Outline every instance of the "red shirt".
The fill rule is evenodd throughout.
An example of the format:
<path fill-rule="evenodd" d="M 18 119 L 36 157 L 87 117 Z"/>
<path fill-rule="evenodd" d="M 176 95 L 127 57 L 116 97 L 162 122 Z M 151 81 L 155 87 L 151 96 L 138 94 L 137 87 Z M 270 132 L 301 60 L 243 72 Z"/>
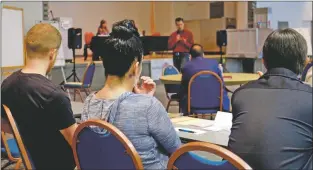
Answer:
<path fill-rule="evenodd" d="M 178 31 L 173 32 L 170 36 L 168 42 L 168 48 L 174 52 L 189 52 L 190 48 L 194 43 L 193 34 L 188 30 L 184 29 L 184 30 L 179 33 L 178 33 Z M 182 40 L 177 41 L 176 36 L 179 34 L 180 34 L 181 38 L 186 39 L 186 42 L 185 42 Z"/>
<path fill-rule="evenodd" d="M 89 45 L 91 42 L 92 38 L 94 35 L 94 34 L 90 32 L 86 32 L 85 35 L 85 44 Z"/>

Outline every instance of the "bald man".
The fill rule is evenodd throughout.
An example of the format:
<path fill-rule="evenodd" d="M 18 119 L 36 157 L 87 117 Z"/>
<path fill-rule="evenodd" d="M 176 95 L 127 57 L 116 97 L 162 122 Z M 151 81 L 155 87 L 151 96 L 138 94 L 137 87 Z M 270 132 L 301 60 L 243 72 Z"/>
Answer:
<path fill-rule="evenodd" d="M 74 132 L 77 126 L 73 114 L 70 101 L 66 93 L 58 86 L 52 83 L 46 76 L 52 69 L 56 59 L 61 42 L 61 34 L 56 28 L 49 24 L 41 24 L 34 25 L 28 32 L 25 39 L 27 55 L 27 59 L 26 66 L 22 69 L 17 71 L 4 80 L 1 86 L 1 95 L 2 103 L 9 107 L 18 127 L 24 143 L 32 161 L 35 169 L 74 169 L 75 165 L 71 145 Z M 6 119 L 2 106 L 2 121 Z"/>
<path fill-rule="evenodd" d="M 189 82 L 192 76 L 201 71 L 206 71 L 206 70 L 214 72 L 219 75 L 222 80 L 223 80 L 222 73 L 220 69 L 219 70 L 219 65 L 217 61 L 214 59 L 208 59 L 204 58 L 204 54 L 203 47 L 199 44 L 193 44 L 191 47 L 190 52 L 191 60 L 185 64 L 185 65 L 182 70 L 182 79 L 180 93 L 179 92 L 180 100 L 180 108 L 182 109 L 182 113 L 187 114 L 187 100 L 188 88 Z M 224 87 L 223 94 L 223 110 L 225 111 L 229 111 L 230 106 L 230 102 L 227 93 L 226 89 Z M 212 112 L 210 113 L 216 113 L 218 109 L 214 108 L 211 108 Z"/>

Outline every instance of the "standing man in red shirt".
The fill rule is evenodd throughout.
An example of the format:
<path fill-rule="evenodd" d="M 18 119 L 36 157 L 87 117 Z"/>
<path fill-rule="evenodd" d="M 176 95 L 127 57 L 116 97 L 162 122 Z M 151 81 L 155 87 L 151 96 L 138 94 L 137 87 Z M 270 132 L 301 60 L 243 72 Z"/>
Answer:
<path fill-rule="evenodd" d="M 192 32 L 186 29 L 184 29 L 184 22 L 183 18 L 179 18 L 181 17 L 175 19 L 175 23 L 177 28 L 177 31 L 173 32 L 169 38 L 168 45 L 169 49 L 173 50 L 173 62 L 175 67 L 180 71 L 183 66 L 189 59 L 189 55 L 190 47 L 193 45 L 194 41 Z"/>

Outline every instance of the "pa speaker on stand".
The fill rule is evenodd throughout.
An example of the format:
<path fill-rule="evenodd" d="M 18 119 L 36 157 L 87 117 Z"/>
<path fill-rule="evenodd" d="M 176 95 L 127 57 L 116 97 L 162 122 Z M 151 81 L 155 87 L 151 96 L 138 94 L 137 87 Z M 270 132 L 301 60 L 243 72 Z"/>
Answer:
<path fill-rule="evenodd" d="M 225 30 L 218 30 L 216 33 L 216 43 L 218 47 L 219 45 L 220 52 L 219 50 L 220 54 L 220 63 L 225 71 L 225 72 L 229 72 L 228 71 L 225 66 L 223 62 L 223 53 L 222 49 L 224 45 L 225 48 L 227 45 L 227 31 Z"/>
<path fill-rule="evenodd" d="M 68 48 L 71 49 L 72 49 L 73 55 L 73 66 L 72 73 L 65 79 L 67 80 L 73 77 L 73 81 L 76 82 L 76 81 L 80 82 L 80 81 L 77 75 L 76 71 L 76 67 L 75 58 L 76 58 L 75 54 L 75 50 L 77 49 L 81 49 L 82 47 L 82 29 L 80 28 L 72 28 L 68 29 Z M 64 80 L 61 84 L 62 85 L 64 84 Z"/>

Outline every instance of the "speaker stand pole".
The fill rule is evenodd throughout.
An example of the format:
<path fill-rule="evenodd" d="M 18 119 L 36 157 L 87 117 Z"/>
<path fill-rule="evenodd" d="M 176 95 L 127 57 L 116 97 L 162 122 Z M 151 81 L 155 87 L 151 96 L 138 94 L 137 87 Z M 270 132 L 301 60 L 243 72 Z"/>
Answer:
<path fill-rule="evenodd" d="M 75 50 L 76 49 L 72 48 L 73 56 L 73 66 L 72 73 L 65 79 L 67 80 L 71 78 L 72 76 L 75 83 L 76 82 L 76 78 L 79 83 L 80 81 L 77 75 L 76 70 L 76 66 L 75 57 L 76 59 L 75 54 Z M 63 85 L 65 81 L 63 81 L 59 84 L 62 85 Z"/>
<path fill-rule="evenodd" d="M 219 46 L 220 52 L 219 50 L 220 54 L 220 63 L 222 66 L 224 72 L 229 72 L 226 68 L 225 64 L 223 62 L 223 57 L 222 46 Z"/>

